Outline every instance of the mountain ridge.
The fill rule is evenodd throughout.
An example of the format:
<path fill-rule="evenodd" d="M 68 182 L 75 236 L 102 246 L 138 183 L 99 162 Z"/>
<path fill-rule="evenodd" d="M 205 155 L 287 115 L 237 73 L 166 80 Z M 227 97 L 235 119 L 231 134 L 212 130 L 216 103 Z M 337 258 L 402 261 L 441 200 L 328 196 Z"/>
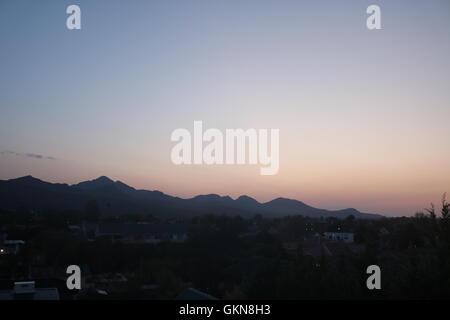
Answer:
<path fill-rule="evenodd" d="M 115 181 L 105 176 L 71 185 L 46 182 L 30 175 L 14 179 L 6 180 L 0 180 L 0 208 L 7 209 L 16 209 L 21 206 L 36 210 L 83 210 L 85 203 L 91 200 L 96 200 L 104 213 L 108 215 L 124 214 L 128 213 L 149 214 L 166 218 L 192 216 L 206 214 L 240 215 L 246 217 L 251 217 L 257 214 L 267 217 L 280 217 L 290 215 L 300 215 L 312 217 L 330 217 L 345 218 L 351 214 L 358 218 L 381 218 L 381 215 L 361 212 L 353 208 L 348 208 L 337 210 L 329 210 L 312 207 L 298 200 L 280 197 L 266 202 L 260 202 L 250 196 L 242 195 L 235 199 L 230 197 L 213 194 L 198 195 L 194 197 L 185 199 L 169 195 L 157 190 L 142 190 L 136 189 L 120 181 Z"/>

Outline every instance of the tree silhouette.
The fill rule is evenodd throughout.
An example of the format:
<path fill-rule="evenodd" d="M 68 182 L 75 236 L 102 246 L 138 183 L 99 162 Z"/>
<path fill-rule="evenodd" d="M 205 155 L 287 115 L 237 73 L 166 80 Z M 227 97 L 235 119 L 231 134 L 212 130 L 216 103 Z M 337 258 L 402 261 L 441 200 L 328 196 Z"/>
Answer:
<path fill-rule="evenodd" d="M 441 214 L 443 219 L 449 219 L 450 217 L 450 202 L 449 204 L 446 200 L 446 193 L 444 193 L 442 199 L 442 205 Z"/>
<path fill-rule="evenodd" d="M 436 219 L 435 207 L 433 203 L 431 203 L 430 206 L 430 208 L 425 208 L 426 211 L 430 214 L 430 218 L 435 219 Z"/>

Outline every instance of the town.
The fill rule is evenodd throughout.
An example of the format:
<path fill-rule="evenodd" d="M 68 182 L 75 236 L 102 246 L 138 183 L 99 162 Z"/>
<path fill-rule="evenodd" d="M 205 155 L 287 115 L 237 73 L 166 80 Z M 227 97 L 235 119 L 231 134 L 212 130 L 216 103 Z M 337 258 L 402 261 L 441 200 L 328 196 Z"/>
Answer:
<path fill-rule="evenodd" d="M 94 214 L 95 206 L 87 204 L 85 212 L 36 212 L 23 208 L 15 211 L 1 210 L 0 215 L 1 236 L 0 241 L 0 299 L 152 299 L 213 300 L 217 299 L 366 298 L 426 298 L 448 295 L 448 287 L 439 280 L 447 276 L 449 259 L 446 249 L 450 242 L 449 227 L 448 203 L 444 202 L 442 217 L 432 214 L 420 213 L 411 218 L 357 219 L 351 215 L 344 219 L 289 216 L 278 218 L 264 218 L 260 214 L 248 219 L 239 216 L 207 215 L 183 219 L 163 220 L 150 216 L 131 215 L 105 216 Z M 383 290 L 369 291 L 365 285 L 367 265 L 378 264 L 383 272 Z M 81 290 L 68 290 L 65 286 L 65 268 L 72 264 L 79 265 L 83 274 Z"/>

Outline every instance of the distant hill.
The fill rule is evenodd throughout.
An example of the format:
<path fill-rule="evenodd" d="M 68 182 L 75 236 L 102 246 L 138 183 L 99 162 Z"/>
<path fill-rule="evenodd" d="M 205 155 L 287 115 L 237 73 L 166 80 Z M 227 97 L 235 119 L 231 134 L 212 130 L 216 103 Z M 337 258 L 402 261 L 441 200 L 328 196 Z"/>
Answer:
<path fill-rule="evenodd" d="M 265 203 L 261 203 L 250 197 L 244 195 L 234 200 L 228 196 L 220 196 L 215 194 L 201 195 L 188 199 L 170 196 L 158 191 L 138 190 L 119 181 L 114 181 L 104 176 L 89 181 L 85 181 L 74 185 L 49 183 L 30 176 L 3 181 L 0 180 L 0 208 L 13 210 L 18 208 L 24 207 L 38 211 L 53 209 L 54 210 L 83 210 L 87 202 L 96 199 L 104 215 L 114 215 L 131 213 L 138 214 L 150 214 L 157 217 L 187 217 L 206 214 L 240 215 L 246 217 L 251 217 L 257 214 L 267 217 L 280 217 L 290 215 L 300 215 L 312 217 L 330 217 L 345 218 L 350 215 L 360 218 L 381 218 L 382 216 L 375 214 L 364 213 L 352 208 L 340 210 L 328 210 L 315 208 L 297 200 L 282 198 L 278 198 Z"/>

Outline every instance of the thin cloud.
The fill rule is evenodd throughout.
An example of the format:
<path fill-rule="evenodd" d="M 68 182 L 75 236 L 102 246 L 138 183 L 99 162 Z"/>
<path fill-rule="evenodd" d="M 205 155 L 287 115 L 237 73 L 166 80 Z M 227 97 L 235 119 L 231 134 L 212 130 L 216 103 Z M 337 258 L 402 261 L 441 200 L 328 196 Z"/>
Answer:
<path fill-rule="evenodd" d="M 38 154 L 28 153 L 26 153 L 25 156 L 32 158 L 41 159 L 43 158 L 43 156 Z"/>
<path fill-rule="evenodd" d="M 7 150 L 5 151 L 1 151 L 0 154 L 5 155 L 12 155 L 20 157 L 24 157 L 36 159 L 44 159 L 51 160 L 55 160 L 57 159 L 51 156 L 45 156 L 40 154 L 30 153 L 20 153 L 13 151 Z"/>

